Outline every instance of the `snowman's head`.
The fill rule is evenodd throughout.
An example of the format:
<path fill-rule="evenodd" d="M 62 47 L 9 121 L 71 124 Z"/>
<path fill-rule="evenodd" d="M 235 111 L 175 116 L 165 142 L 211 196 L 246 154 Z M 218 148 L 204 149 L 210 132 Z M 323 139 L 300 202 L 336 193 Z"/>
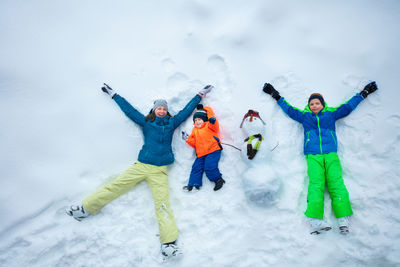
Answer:
<path fill-rule="evenodd" d="M 244 117 L 240 126 L 243 129 L 247 136 L 258 134 L 264 135 L 265 133 L 265 123 L 261 118 L 258 112 L 253 110 L 249 110 L 244 116 Z"/>

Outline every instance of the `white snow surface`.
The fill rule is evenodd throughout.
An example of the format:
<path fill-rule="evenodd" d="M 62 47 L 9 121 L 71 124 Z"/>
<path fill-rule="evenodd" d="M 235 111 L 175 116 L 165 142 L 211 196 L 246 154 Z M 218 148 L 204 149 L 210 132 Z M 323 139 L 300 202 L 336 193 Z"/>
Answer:
<path fill-rule="evenodd" d="M 400 51 L 400 0 L 279 1 L 265 0 L 242 1 L 238 0 L 104 1 L 2 0 L 0 4 L 0 149 L 0 189 L 0 266 L 319 266 L 400 266 L 400 151 L 399 73 Z M 173 145 L 176 161 L 169 167 L 170 199 L 180 233 L 178 243 L 184 253 L 180 259 L 162 263 L 158 231 L 151 194 L 146 183 L 142 183 L 108 205 L 98 214 L 78 223 L 63 212 L 68 205 L 77 203 L 111 180 L 135 162 L 143 141 L 141 132 L 100 89 L 104 81 L 146 115 L 156 98 L 166 98 L 174 115 L 207 83 L 216 87 L 202 102 L 214 109 L 221 126 L 222 141 L 241 148 L 244 137 L 238 126 L 248 109 L 257 109 L 268 127 L 266 138 L 276 138 L 280 142 L 269 163 L 283 184 L 275 205 L 262 207 L 246 200 L 241 175 L 248 166 L 237 150 L 225 145 L 219 166 L 226 183 L 220 191 L 213 192 L 213 185 L 204 177 L 204 186 L 199 192 L 185 193 L 181 188 L 186 184 L 195 155 L 194 150 L 180 139 L 180 130 L 192 131 L 191 117 L 176 130 Z M 283 113 L 272 98 L 261 91 L 264 82 L 270 82 L 294 106 L 304 108 L 311 93 L 320 92 L 330 106 L 337 106 L 346 101 L 372 80 L 376 80 L 380 90 L 370 96 L 349 116 L 337 122 L 338 153 L 343 165 L 343 174 L 354 211 L 348 236 L 340 235 L 330 205 L 329 194 L 325 193 L 325 219 L 334 228 L 324 235 L 311 236 L 304 216 L 308 181 L 303 153 L 303 128 Z M 261 169 L 252 172 L 258 182 L 265 174 Z"/>

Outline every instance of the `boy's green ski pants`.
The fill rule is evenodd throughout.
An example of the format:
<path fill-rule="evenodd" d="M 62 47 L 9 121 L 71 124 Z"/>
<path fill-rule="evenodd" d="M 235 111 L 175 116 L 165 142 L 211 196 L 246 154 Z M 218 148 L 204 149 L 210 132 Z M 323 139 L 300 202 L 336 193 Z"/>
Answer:
<path fill-rule="evenodd" d="M 344 183 L 342 176 L 342 170 L 339 158 L 337 153 L 328 153 L 330 154 L 306 155 L 306 158 L 308 170 L 307 171 L 309 179 L 307 202 L 307 208 L 305 215 L 310 218 L 314 218 L 323 219 L 324 213 L 324 199 L 325 185 L 326 183 L 332 201 L 331 203 L 333 211 L 337 219 L 338 218 L 348 216 L 353 214 L 349 198 L 349 194 Z"/>

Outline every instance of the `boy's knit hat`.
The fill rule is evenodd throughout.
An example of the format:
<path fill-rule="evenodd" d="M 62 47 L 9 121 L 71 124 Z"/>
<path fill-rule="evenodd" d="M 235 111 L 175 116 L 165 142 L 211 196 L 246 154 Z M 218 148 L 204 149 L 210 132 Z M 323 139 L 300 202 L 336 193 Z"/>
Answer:
<path fill-rule="evenodd" d="M 158 99 L 154 101 L 154 105 L 152 109 L 154 111 L 157 107 L 162 106 L 166 108 L 168 111 L 168 105 L 166 100 L 162 99 Z"/>
<path fill-rule="evenodd" d="M 321 94 L 317 93 L 314 93 L 310 95 L 308 102 L 309 105 L 310 103 L 310 101 L 314 99 L 319 99 L 322 105 L 325 106 L 325 102 L 323 96 Z"/>
<path fill-rule="evenodd" d="M 193 121 L 197 118 L 199 118 L 203 120 L 204 122 L 208 121 L 208 119 L 207 112 L 203 109 L 203 105 L 202 104 L 198 104 L 197 106 L 197 110 L 194 114 L 193 117 Z"/>

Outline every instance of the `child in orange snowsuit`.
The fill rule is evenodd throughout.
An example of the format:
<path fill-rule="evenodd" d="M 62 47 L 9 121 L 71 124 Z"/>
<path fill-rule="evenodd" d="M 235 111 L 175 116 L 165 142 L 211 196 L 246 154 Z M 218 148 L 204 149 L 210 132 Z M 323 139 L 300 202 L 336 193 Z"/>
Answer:
<path fill-rule="evenodd" d="M 219 190 L 225 182 L 219 170 L 218 165 L 221 155 L 222 148 L 218 137 L 219 129 L 219 123 L 214 116 L 213 110 L 209 107 L 203 107 L 203 105 L 199 104 L 193 117 L 194 125 L 191 135 L 187 137 L 186 142 L 196 149 L 196 153 L 197 157 L 192 167 L 188 185 L 182 188 L 187 191 L 191 191 L 194 187 L 199 190 L 202 185 L 202 178 L 204 171 L 210 181 L 215 182 L 214 192 L 215 191 Z"/>

